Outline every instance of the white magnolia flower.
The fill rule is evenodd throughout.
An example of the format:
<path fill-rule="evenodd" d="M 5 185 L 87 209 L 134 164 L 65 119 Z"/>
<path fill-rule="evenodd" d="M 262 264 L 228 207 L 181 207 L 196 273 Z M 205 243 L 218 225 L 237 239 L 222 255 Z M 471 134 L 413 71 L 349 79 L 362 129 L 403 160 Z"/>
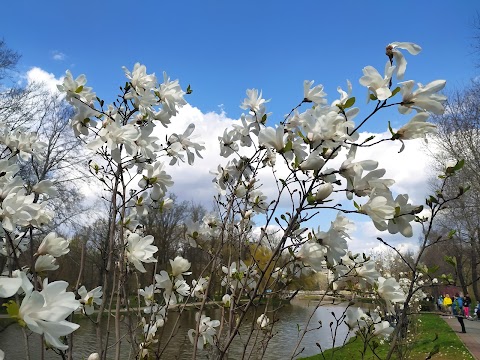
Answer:
<path fill-rule="evenodd" d="M 196 345 L 198 349 L 202 350 L 206 344 L 214 345 L 214 337 L 216 333 L 215 327 L 218 327 L 221 323 L 217 320 L 210 320 L 210 317 L 206 317 L 205 315 L 201 315 L 200 319 L 198 319 L 198 313 L 197 316 L 197 321 L 199 321 L 198 340 Z M 191 343 L 195 345 L 194 343 L 195 331 L 193 328 L 188 331 L 188 335 Z"/>
<path fill-rule="evenodd" d="M 75 299 L 75 293 L 65 291 L 69 283 L 62 281 L 56 281 L 49 284 L 46 279 L 43 284 L 43 289 L 41 292 L 35 291 L 27 291 L 19 309 L 18 315 L 18 319 L 23 321 L 30 330 L 45 337 L 45 341 L 52 346 L 61 350 L 65 350 L 69 347 L 61 342 L 59 338 L 69 334 L 78 329 L 79 325 L 64 320 L 80 306 L 79 301 Z"/>
<path fill-rule="evenodd" d="M 396 68 L 395 72 L 398 80 L 402 80 L 405 72 L 407 63 L 402 53 L 397 49 L 404 49 L 408 51 L 411 55 L 417 55 L 422 50 L 420 46 L 416 44 L 408 42 L 393 42 L 388 45 L 386 49 L 387 55 L 395 59 Z"/>
<path fill-rule="evenodd" d="M 368 95 L 369 97 L 372 92 L 378 100 L 386 100 L 393 94 L 389 88 L 389 83 L 395 69 L 395 67 L 391 66 L 387 63 L 385 70 L 385 75 L 382 77 L 379 73 L 374 67 L 370 66 L 363 68 L 364 75 L 360 79 L 360 84 L 368 88 L 369 92 Z"/>
<path fill-rule="evenodd" d="M 55 232 L 50 232 L 42 241 L 36 253 L 38 255 L 44 255 L 48 254 L 54 257 L 59 257 L 66 254 L 70 251 L 69 246 L 69 242 L 63 238 L 58 236 Z"/>
<path fill-rule="evenodd" d="M 163 108 L 172 116 L 177 115 L 177 108 L 181 107 L 187 103 L 184 98 L 185 92 L 182 90 L 178 80 L 171 81 L 165 71 L 163 74 L 164 78 L 164 82 L 160 86 L 158 90 L 159 97 L 163 104 Z"/>
<path fill-rule="evenodd" d="M 381 196 L 373 193 L 367 203 L 361 206 L 361 212 L 368 215 L 374 223 L 383 223 L 387 220 L 393 219 L 395 215 L 395 206 L 385 196 Z"/>
<path fill-rule="evenodd" d="M 349 328 L 352 329 L 358 328 L 362 328 L 366 326 L 366 321 L 364 320 L 368 317 L 361 308 L 357 308 L 349 307 L 346 311 L 346 317 L 345 321 Z"/>
<path fill-rule="evenodd" d="M 8 298 L 14 295 L 19 289 L 22 285 L 22 279 L 18 277 L 12 277 L 12 278 L 4 276 L 0 276 L 0 298 Z"/>
<path fill-rule="evenodd" d="M 407 114 L 413 109 L 420 111 L 426 111 L 438 115 L 444 114 L 445 109 L 443 105 L 448 98 L 444 95 L 438 94 L 446 85 L 446 80 L 439 80 L 433 81 L 424 86 L 419 83 L 417 90 L 413 91 L 414 81 L 411 80 L 401 83 L 401 87 L 402 101 L 398 108 L 400 113 Z"/>
<path fill-rule="evenodd" d="M 259 327 L 263 329 L 268 326 L 268 325 L 270 321 L 268 317 L 264 314 L 262 314 L 257 318 L 256 322 Z"/>
<path fill-rule="evenodd" d="M 51 198 L 57 195 L 57 191 L 53 186 L 53 182 L 49 180 L 43 180 L 36 184 L 32 187 L 32 191 L 38 194 L 44 194 Z"/>
<path fill-rule="evenodd" d="M 408 237 L 413 237 L 413 231 L 412 227 L 410 223 L 415 220 L 415 216 L 413 214 L 418 208 L 408 203 L 408 194 L 399 194 L 395 200 L 396 216 L 395 218 L 388 221 L 388 229 L 389 233 L 394 234 L 400 232 L 403 236 Z"/>
<path fill-rule="evenodd" d="M 318 271 L 322 271 L 325 267 L 325 248 L 317 243 L 311 242 L 305 242 L 302 246 L 299 251 L 295 256 L 305 264 L 311 266 L 314 270 Z"/>
<path fill-rule="evenodd" d="M 55 257 L 49 254 L 45 255 L 42 255 L 38 257 L 35 263 L 35 271 L 38 272 L 52 271 L 56 270 L 60 267 L 59 266 L 56 261 Z"/>
<path fill-rule="evenodd" d="M 88 360 L 101 360 L 100 355 L 97 353 L 92 353 L 92 355 L 91 353 L 87 359 Z"/>
<path fill-rule="evenodd" d="M 139 295 L 144 297 L 145 305 L 148 306 L 152 305 L 152 302 L 153 304 L 155 300 L 154 298 L 154 294 L 158 292 L 158 290 L 155 290 L 153 283 L 152 285 L 146 286 L 145 289 L 139 289 L 138 291 Z"/>
<path fill-rule="evenodd" d="M 65 92 L 67 101 L 71 101 L 71 99 L 75 98 L 81 100 L 89 105 L 92 104 L 96 96 L 91 87 L 85 86 L 87 82 L 85 75 L 81 75 L 74 79 L 70 71 L 68 69 L 61 85 L 57 85 L 58 90 L 61 92 Z"/>
<path fill-rule="evenodd" d="M 205 293 L 208 287 L 208 280 L 207 278 L 203 278 L 201 277 L 198 281 L 194 280 L 192 282 L 192 286 L 193 290 L 192 291 L 195 297 L 199 299 L 203 299 Z"/>
<path fill-rule="evenodd" d="M 410 119 L 410 121 L 399 129 L 394 136 L 402 140 L 408 140 L 420 138 L 425 138 L 428 133 L 436 133 L 437 129 L 436 125 L 425 121 L 429 118 L 429 114 L 425 112 L 420 112 Z"/>
<path fill-rule="evenodd" d="M 183 134 L 179 135 L 175 133 L 168 138 L 168 142 L 171 146 L 175 144 L 179 144 L 182 150 L 186 152 L 188 164 L 192 165 L 194 162 L 195 154 L 200 158 L 202 158 L 200 151 L 204 150 L 203 142 L 194 142 L 190 136 L 193 132 L 196 126 L 192 123 L 186 129 Z M 171 164 L 176 163 L 172 159 Z M 194 152 L 191 150 L 193 148 Z"/>
<path fill-rule="evenodd" d="M 386 337 L 390 335 L 393 331 L 395 329 L 389 325 L 391 324 L 387 321 L 382 321 L 381 317 L 376 313 L 371 314 L 371 320 L 373 324 L 373 334 L 377 336 L 381 336 Z"/>
<path fill-rule="evenodd" d="M 280 125 L 275 129 L 268 127 L 260 130 L 258 138 L 259 145 L 263 146 L 272 147 L 278 152 L 284 149 L 285 145 L 285 140 L 286 136 L 283 125 Z"/>
<path fill-rule="evenodd" d="M 129 262 L 133 264 L 137 270 L 144 273 L 146 271 L 142 263 L 150 263 L 158 261 L 152 256 L 159 250 L 156 246 L 152 245 L 154 238 L 151 234 L 142 238 L 137 233 L 131 233 L 128 237 L 126 251 L 126 256 Z"/>
<path fill-rule="evenodd" d="M 187 260 L 180 256 L 178 256 L 173 260 L 170 259 L 170 263 L 172 270 L 172 276 L 175 277 L 183 275 L 189 275 L 192 273 L 187 271 L 191 268 L 191 263 Z"/>
<path fill-rule="evenodd" d="M 304 82 L 304 101 L 307 102 L 312 102 L 316 104 L 323 105 L 327 103 L 327 101 L 324 97 L 328 95 L 322 90 L 324 89 L 323 85 L 318 85 L 312 88 L 310 87 L 313 85 L 314 81 L 310 81 L 306 80 Z"/>
<path fill-rule="evenodd" d="M 245 98 L 241 106 L 240 107 L 245 110 L 250 110 L 255 113 L 257 113 L 263 110 L 264 108 L 264 104 L 269 101 L 262 98 L 262 94 L 261 90 L 259 95 L 257 89 L 248 89 L 247 91 L 246 89 L 247 98 Z"/>
<path fill-rule="evenodd" d="M 384 299 L 393 303 L 399 303 L 404 302 L 406 298 L 404 293 L 399 284 L 393 277 L 386 279 L 382 277 L 378 277 L 378 288 L 377 290 L 380 297 Z"/>
<path fill-rule="evenodd" d="M 157 81 L 155 74 L 148 75 L 146 72 L 146 66 L 139 63 L 135 63 L 132 73 L 124 66 L 123 69 L 127 78 L 130 82 L 132 86 L 138 93 L 143 91 L 152 89 L 156 85 Z"/>
<path fill-rule="evenodd" d="M 101 298 L 103 294 L 101 285 L 89 291 L 86 290 L 85 286 L 83 286 L 78 289 L 78 293 L 81 297 L 80 302 L 86 315 L 90 315 L 94 313 L 94 308 L 93 303 L 99 306 L 103 303 Z"/>
<path fill-rule="evenodd" d="M 322 157 L 321 152 L 323 152 L 323 149 L 318 148 L 318 149 L 312 152 L 304 161 L 300 163 L 299 168 L 302 170 L 319 170 L 324 166 L 325 162 L 324 158 Z"/>
<path fill-rule="evenodd" d="M 164 165 L 162 162 L 158 161 L 153 165 L 146 165 L 144 169 L 147 169 L 147 175 L 142 178 L 138 183 L 139 187 L 144 188 L 151 186 L 152 190 L 150 196 L 154 201 L 158 201 L 167 191 L 167 187 L 173 186 L 173 181 L 171 180 L 171 176 L 166 173 L 163 169 Z"/>

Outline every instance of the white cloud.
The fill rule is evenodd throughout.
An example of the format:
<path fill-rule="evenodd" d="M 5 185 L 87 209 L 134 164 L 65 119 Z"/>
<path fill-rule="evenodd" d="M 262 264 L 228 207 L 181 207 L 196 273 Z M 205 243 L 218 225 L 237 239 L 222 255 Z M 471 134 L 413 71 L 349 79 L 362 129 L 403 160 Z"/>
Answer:
<path fill-rule="evenodd" d="M 44 85 L 46 89 L 53 93 L 57 92 L 57 84 L 60 84 L 62 82 L 62 78 L 57 79 L 53 73 L 49 73 L 42 69 L 37 67 L 32 67 L 26 74 L 26 79 L 29 84 L 36 83 Z"/>
<path fill-rule="evenodd" d="M 55 51 L 52 51 L 52 59 L 56 61 L 61 61 L 65 60 L 66 56 L 65 54 L 57 50 L 53 50 Z"/>

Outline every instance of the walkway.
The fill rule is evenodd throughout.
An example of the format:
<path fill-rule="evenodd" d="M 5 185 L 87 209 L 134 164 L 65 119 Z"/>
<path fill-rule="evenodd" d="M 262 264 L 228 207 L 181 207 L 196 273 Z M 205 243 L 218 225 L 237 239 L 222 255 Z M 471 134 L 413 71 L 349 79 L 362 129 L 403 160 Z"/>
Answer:
<path fill-rule="evenodd" d="M 465 319 L 464 322 L 466 330 L 466 333 L 461 333 L 461 328 L 459 323 L 456 318 L 448 318 L 447 316 L 443 316 L 443 318 L 457 334 L 461 341 L 463 342 L 475 359 L 480 360 L 480 320 L 473 320 L 473 321 Z"/>

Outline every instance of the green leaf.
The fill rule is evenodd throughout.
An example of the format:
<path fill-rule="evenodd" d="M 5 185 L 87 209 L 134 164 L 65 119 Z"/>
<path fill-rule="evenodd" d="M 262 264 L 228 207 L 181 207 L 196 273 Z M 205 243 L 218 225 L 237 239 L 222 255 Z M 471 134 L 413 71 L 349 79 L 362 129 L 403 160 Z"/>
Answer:
<path fill-rule="evenodd" d="M 401 89 L 400 87 L 396 87 L 392 92 L 392 95 L 389 97 L 392 97 L 396 95 Z"/>
<path fill-rule="evenodd" d="M 447 236 L 448 239 L 450 239 L 455 235 L 456 231 L 457 230 L 452 229 L 454 230 L 450 230 Z"/>
<path fill-rule="evenodd" d="M 455 256 L 451 256 L 445 255 L 444 257 L 444 261 L 453 266 L 456 267 L 457 263 L 456 258 Z"/>
<path fill-rule="evenodd" d="M 261 123 L 264 124 L 265 124 L 267 120 L 267 114 L 265 114 L 262 116 Z"/>
<path fill-rule="evenodd" d="M 192 93 L 193 91 L 191 88 L 190 83 L 187 87 L 186 92 L 187 95 Z"/>
<path fill-rule="evenodd" d="M 391 124 L 389 120 L 388 122 L 388 128 L 392 136 L 395 136 L 396 135 L 391 126 Z"/>
<path fill-rule="evenodd" d="M 463 158 L 462 160 L 458 161 L 456 165 L 452 168 L 456 171 L 460 170 L 464 165 L 464 161 L 465 162 Z"/>
<path fill-rule="evenodd" d="M 372 101 L 378 100 L 378 99 L 375 94 L 370 94 L 369 96 L 370 100 L 374 100 Z"/>
<path fill-rule="evenodd" d="M 284 153 L 291 151 L 293 147 L 293 144 L 291 140 L 289 140 L 285 146 L 283 150 Z"/>
<path fill-rule="evenodd" d="M 355 103 L 355 97 L 352 97 L 350 98 L 346 101 L 344 106 L 342 107 L 345 109 L 352 107 Z"/>

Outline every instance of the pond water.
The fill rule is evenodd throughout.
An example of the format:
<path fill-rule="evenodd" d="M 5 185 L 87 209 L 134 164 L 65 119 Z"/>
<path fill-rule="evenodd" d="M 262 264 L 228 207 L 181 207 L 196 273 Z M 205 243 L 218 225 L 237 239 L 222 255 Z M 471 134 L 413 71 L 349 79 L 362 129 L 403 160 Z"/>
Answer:
<path fill-rule="evenodd" d="M 301 330 L 314 309 L 315 301 L 296 300 L 290 304 L 282 307 L 278 314 L 279 320 L 275 323 L 274 334 L 268 345 L 267 351 L 263 359 L 270 360 L 289 359 L 298 341 L 299 335 L 299 326 Z M 316 310 L 309 326 L 312 331 L 307 332 L 299 347 L 302 351 L 298 357 L 310 356 L 319 353 L 318 342 L 324 349 L 331 348 L 333 344 L 331 330 L 329 324 L 333 319 L 332 312 L 339 317 L 346 308 L 340 305 L 324 305 Z M 190 359 L 193 348 L 186 334 L 188 330 L 194 326 L 195 310 L 183 314 L 180 321 L 180 328 L 177 335 L 168 347 L 169 351 L 163 354 L 162 359 Z M 96 337 L 94 325 L 87 319 L 75 321 L 81 326 L 74 334 L 74 360 L 86 359 L 90 353 L 95 351 Z M 14 325 L 6 328 L 0 335 L 0 347 L 6 354 L 5 360 L 18 360 L 25 359 L 24 341 L 22 332 L 18 326 Z M 30 352 L 32 360 L 41 359 L 38 351 L 40 343 L 40 337 L 35 334 L 30 334 Z M 352 334 L 348 332 L 346 325 L 342 324 L 337 330 L 335 346 L 339 345 Z M 243 348 L 240 341 L 235 341 L 229 353 L 229 359 L 240 359 Z M 130 348 L 128 342 L 124 341 L 122 345 L 123 352 L 122 359 L 129 359 L 135 357 L 130 355 Z M 45 360 L 62 358 L 48 349 L 45 354 Z M 220 317 L 219 310 L 211 310 L 206 314 L 216 319 Z M 260 358 L 261 352 L 255 349 L 250 357 L 251 360 Z M 240 331 L 240 336 L 247 333 L 248 324 Z M 200 353 L 199 359 L 209 359 L 208 354 Z M 166 324 L 171 323 L 175 313 L 170 313 L 169 318 Z M 167 325 L 164 330 L 168 335 L 170 330 Z M 111 334 L 109 344 L 114 342 Z M 320 322 L 324 325 L 318 329 L 313 329 L 319 327 Z M 114 348 L 110 354 L 114 355 Z"/>

